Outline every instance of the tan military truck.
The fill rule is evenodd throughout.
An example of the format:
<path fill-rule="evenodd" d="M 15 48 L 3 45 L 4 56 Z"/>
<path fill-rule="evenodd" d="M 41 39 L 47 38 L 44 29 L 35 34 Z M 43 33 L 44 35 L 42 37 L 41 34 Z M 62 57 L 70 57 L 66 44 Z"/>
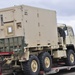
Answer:
<path fill-rule="evenodd" d="M 20 6 L 16 6 L 8 8 L 2 9 L 0 9 L 0 59 L 2 67 L 2 72 L 6 70 L 10 70 L 15 71 L 20 70 L 24 71 L 25 75 L 38 75 L 40 71 L 49 72 L 53 66 L 58 65 L 58 63 L 63 62 L 68 65 L 71 66 L 75 65 L 75 50 L 74 36 L 73 30 L 72 28 L 65 25 L 60 25 L 62 26 L 57 27 L 56 13 L 55 11 L 38 8 L 22 5 Z M 7 71 L 6 71 L 7 73 L 9 72 Z"/>

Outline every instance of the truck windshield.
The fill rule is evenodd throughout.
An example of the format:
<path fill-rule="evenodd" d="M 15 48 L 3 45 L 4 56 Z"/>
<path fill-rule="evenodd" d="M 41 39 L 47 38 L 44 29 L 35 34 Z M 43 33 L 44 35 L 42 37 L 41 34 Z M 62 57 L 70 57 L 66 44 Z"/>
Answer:
<path fill-rule="evenodd" d="M 65 33 L 66 36 L 72 36 L 73 38 L 74 34 L 72 27 L 66 27 L 66 30 L 63 26 L 63 29 Z"/>

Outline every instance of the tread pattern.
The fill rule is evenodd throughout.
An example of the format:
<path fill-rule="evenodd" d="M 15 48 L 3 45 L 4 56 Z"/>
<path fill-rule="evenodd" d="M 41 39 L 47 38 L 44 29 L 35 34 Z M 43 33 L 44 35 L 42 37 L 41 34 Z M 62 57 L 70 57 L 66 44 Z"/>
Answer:
<path fill-rule="evenodd" d="M 66 65 L 70 66 L 74 66 L 75 64 L 75 59 L 74 60 L 73 64 L 72 62 L 71 64 L 70 58 L 70 54 L 73 54 L 74 55 L 74 59 L 75 57 L 75 55 L 74 51 L 70 49 L 71 50 L 67 51 L 67 54 Z"/>
<path fill-rule="evenodd" d="M 29 61 L 25 62 L 22 63 L 24 72 L 25 75 L 38 75 L 40 70 L 40 65 L 39 61 L 37 57 L 33 55 L 33 56 L 30 57 Z M 32 60 L 36 60 L 38 64 L 38 69 L 36 73 L 32 72 L 31 67 L 31 62 Z"/>
<path fill-rule="evenodd" d="M 49 72 L 51 69 L 52 64 L 52 60 L 50 54 L 48 52 L 44 52 L 39 55 L 40 65 L 41 70 L 46 71 L 44 72 Z M 49 57 L 50 61 L 51 61 L 50 64 L 51 66 L 48 68 L 45 67 L 44 61 L 45 57 Z"/>

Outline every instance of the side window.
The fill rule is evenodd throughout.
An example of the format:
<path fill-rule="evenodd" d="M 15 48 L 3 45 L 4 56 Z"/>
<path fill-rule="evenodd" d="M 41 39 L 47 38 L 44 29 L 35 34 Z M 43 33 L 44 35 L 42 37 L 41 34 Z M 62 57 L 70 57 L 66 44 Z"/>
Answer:
<path fill-rule="evenodd" d="M 66 29 L 65 31 L 66 37 L 68 34 L 67 30 Z"/>
<path fill-rule="evenodd" d="M 70 36 L 74 36 L 74 33 L 72 28 L 70 27 L 68 27 L 68 35 Z"/>
<path fill-rule="evenodd" d="M 3 26 L 4 25 L 3 20 L 3 15 L 0 15 L 0 22 L 1 24 L 0 25 Z"/>
<path fill-rule="evenodd" d="M 10 25 L 7 29 L 8 34 L 11 34 L 13 31 L 12 25 L 11 27 Z"/>

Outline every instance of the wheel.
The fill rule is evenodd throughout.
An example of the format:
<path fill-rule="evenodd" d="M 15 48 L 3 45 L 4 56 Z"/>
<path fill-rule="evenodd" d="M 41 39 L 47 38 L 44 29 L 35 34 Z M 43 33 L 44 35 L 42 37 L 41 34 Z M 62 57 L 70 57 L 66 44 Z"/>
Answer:
<path fill-rule="evenodd" d="M 69 50 L 67 53 L 66 65 L 71 66 L 75 65 L 75 54 L 73 50 Z"/>
<path fill-rule="evenodd" d="M 41 53 L 39 56 L 40 64 L 41 70 L 46 71 L 44 72 L 49 72 L 51 70 L 52 64 L 52 60 L 50 54 L 47 52 L 43 52 L 45 53 Z"/>
<path fill-rule="evenodd" d="M 35 55 L 31 56 L 30 57 L 29 61 L 25 62 L 22 63 L 24 72 L 25 75 L 38 75 L 40 71 L 40 64 L 38 59 L 37 56 L 33 56 Z"/>

